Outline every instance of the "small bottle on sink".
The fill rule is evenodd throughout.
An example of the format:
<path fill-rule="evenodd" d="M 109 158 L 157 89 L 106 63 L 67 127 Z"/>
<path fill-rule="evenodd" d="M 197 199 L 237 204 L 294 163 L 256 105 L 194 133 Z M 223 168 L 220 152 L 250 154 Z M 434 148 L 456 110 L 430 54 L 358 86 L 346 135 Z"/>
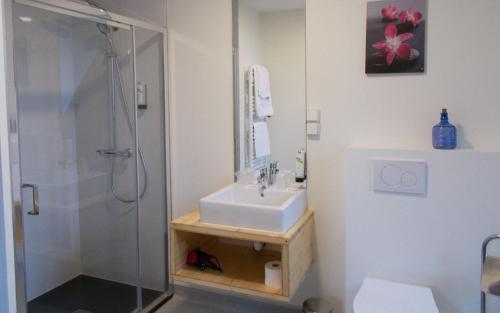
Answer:
<path fill-rule="evenodd" d="M 303 148 L 298 151 L 295 162 L 296 164 L 296 176 L 295 178 L 296 182 L 301 183 L 305 181 L 306 177 L 306 152 Z"/>

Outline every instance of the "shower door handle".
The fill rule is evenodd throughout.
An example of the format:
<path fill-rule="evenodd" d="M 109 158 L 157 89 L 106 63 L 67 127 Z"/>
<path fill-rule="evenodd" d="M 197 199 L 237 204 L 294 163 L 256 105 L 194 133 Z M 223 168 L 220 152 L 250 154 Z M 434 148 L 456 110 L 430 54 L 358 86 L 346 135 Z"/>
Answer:
<path fill-rule="evenodd" d="M 30 211 L 26 214 L 31 215 L 38 215 L 40 214 L 39 195 L 38 186 L 34 184 L 22 184 L 22 188 L 24 189 L 27 188 L 31 188 L 32 190 L 32 200 L 33 210 Z"/>

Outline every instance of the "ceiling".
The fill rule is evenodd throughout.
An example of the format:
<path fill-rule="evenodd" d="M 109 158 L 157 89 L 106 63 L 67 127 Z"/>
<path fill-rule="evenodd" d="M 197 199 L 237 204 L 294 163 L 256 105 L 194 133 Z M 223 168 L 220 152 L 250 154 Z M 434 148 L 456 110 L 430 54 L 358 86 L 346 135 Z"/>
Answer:
<path fill-rule="evenodd" d="M 240 0 L 242 2 L 244 2 L 249 6 L 260 12 L 270 12 L 283 11 L 299 9 L 305 9 L 305 0 Z"/>

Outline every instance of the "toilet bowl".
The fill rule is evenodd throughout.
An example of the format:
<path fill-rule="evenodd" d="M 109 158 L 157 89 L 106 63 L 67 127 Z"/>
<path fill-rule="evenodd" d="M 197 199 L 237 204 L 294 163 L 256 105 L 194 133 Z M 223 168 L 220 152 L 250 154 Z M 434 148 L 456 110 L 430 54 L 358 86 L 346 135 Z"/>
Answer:
<path fill-rule="evenodd" d="M 431 289 L 424 287 L 403 284 L 368 278 L 364 281 L 354 300 L 353 307 L 354 313 L 439 313 Z"/>

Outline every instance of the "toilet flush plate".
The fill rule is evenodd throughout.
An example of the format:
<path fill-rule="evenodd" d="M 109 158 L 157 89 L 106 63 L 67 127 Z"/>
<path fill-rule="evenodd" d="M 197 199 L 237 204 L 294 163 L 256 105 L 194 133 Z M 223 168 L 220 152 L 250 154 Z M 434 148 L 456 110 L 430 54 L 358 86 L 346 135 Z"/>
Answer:
<path fill-rule="evenodd" d="M 372 162 L 372 171 L 373 187 L 374 191 L 383 192 L 403 193 L 421 195 L 425 195 L 427 182 L 427 165 L 425 161 L 400 160 L 374 159 Z"/>

